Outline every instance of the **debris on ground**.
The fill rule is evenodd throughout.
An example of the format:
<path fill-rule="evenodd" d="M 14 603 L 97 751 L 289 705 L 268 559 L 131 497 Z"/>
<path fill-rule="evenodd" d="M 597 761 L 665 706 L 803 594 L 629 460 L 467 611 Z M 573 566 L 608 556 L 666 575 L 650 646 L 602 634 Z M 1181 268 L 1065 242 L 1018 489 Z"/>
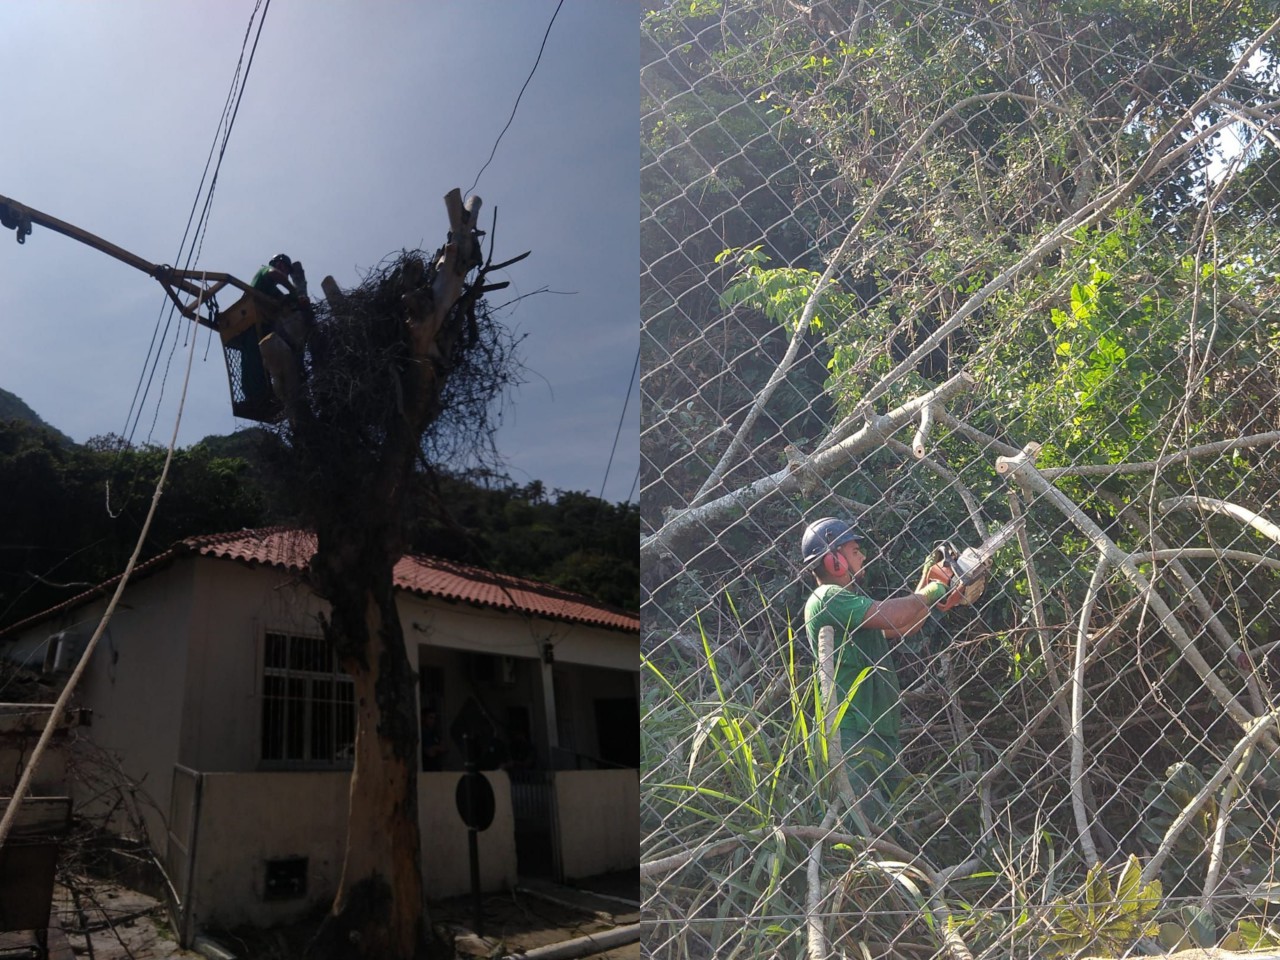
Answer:
<path fill-rule="evenodd" d="M 101 960 L 168 960 L 175 958 L 201 959 L 200 955 L 180 948 L 170 925 L 165 905 L 157 899 L 108 881 L 73 877 L 69 886 L 59 885 L 54 889 L 53 918 L 60 926 L 74 954 Z"/>
<path fill-rule="evenodd" d="M 455 956 L 502 958 L 593 935 L 607 934 L 630 942 L 601 945 L 600 949 L 575 954 L 587 960 L 623 960 L 641 957 L 638 935 L 633 941 L 625 931 L 639 922 L 639 878 L 633 871 L 585 881 L 578 888 L 523 877 L 514 890 L 481 897 L 482 919 L 477 932 L 471 896 L 451 898 L 431 904 L 431 921 L 438 936 L 454 945 Z M 205 960 L 205 954 L 180 948 L 162 901 L 110 881 L 75 876 L 55 888 L 49 960 L 90 957 L 94 960 Z M 241 960 L 300 960 L 326 911 L 322 908 L 301 922 L 274 929 L 209 929 L 207 936 Z M 3 947 L 18 946 L 17 941 L 1 940 Z"/>
<path fill-rule="evenodd" d="M 481 903 L 481 922 L 477 931 L 471 897 L 456 897 L 433 905 L 432 920 L 438 934 L 453 941 L 459 956 L 504 956 L 608 931 L 638 923 L 639 908 L 552 884 L 523 882 L 510 892 L 483 896 Z"/>

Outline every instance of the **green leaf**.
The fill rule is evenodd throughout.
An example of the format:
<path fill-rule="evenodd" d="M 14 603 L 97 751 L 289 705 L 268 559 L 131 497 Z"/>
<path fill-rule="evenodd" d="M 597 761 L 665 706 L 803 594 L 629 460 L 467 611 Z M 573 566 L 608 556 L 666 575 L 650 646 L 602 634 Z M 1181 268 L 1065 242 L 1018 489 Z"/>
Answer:
<path fill-rule="evenodd" d="M 1280 946 L 1280 930 L 1273 926 L 1249 920 L 1242 920 L 1238 922 L 1236 931 L 1243 942 L 1244 947 L 1248 949 L 1265 949 Z"/>
<path fill-rule="evenodd" d="M 1193 945 L 1189 936 L 1181 925 L 1170 922 L 1159 923 L 1158 932 L 1158 940 L 1165 949 L 1171 952 L 1181 951 Z"/>
<path fill-rule="evenodd" d="M 1188 934 L 1194 945 L 1204 948 L 1216 945 L 1218 940 L 1217 923 L 1212 911 L 1191 905 L 1186 905 L 1181 909 L 1180 914 Z"/>
<path fill-rule="evenodd" d="M 1111 883 L 1105 867 L 1100 863 L 1095 863 L 1088 871 L 1085 887 L 1086 902 L 1091 908 L 1109 904 L 1113 899 Z"/>

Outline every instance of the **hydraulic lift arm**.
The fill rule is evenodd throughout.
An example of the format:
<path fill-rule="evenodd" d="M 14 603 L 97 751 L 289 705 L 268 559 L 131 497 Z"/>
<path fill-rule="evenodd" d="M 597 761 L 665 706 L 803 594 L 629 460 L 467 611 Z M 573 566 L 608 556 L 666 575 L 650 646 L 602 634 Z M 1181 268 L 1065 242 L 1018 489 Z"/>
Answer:
<path fill-rule="evenodd" d="M 0 226 L 15 230 L 18 242 L 23 244 L 35 225 L 43 226 L 113 257 L 157 280 L 180 312 L 186 317 L 217 332 L 223 345 L 234 416 L 269 423 L 278 418 L 282 409 L 265 369 L 259 346 L 281 308 L 279 303 L 230 274 L 180 269 L 152 263 L 80 228 L 0 195 Z M 220 309 L 215 298 L 226 287 L 235 288 L 239 294 L 237 301 L 228 308 Z"/>
<path fill-rule="evenodd" d="M 24 244 L 34 225 L 40 225 L 107 254 L 145 273 L 158 281 L 183 315 L 205 326 L 216 329 L 212 308 L 204 316 L 198 313 L 199 303 L 211 304 L 216 294 L 229 285 L 251 296 L 262 297 L 248 285 L 230 274 L 178 269 L 165 265 L 157 265 L 78 227 L 0 195 L 0 226 L 15 230 L 18 243 Z"/>

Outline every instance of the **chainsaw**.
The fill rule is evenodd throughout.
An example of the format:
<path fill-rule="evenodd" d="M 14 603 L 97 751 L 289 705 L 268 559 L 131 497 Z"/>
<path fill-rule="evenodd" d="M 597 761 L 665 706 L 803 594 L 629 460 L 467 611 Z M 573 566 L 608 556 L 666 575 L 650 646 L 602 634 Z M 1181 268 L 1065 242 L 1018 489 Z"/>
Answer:
<path fill-rule="evenodd" d="M 968 547 L 958 552 L 950 542 L 941 541 L 934 547 L 927 565 L 929 569 L 938 564 L 951 574 L 950 582 L 953 591 L 961 594 L 960 604 L 972 604 L 982 595 L 991 571 L 992 561 L 995 553 L 1015 536 L 1023 524 L 1023 520 L 1015 520 L 1002 527 L 976 547 Z"/>

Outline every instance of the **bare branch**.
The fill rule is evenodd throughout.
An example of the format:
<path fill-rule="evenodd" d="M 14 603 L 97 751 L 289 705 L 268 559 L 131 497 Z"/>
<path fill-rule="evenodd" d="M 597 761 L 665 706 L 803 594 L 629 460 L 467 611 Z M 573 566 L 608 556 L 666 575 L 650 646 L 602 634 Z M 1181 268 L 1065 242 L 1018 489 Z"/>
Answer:
<path fill-rule="evenodd" d="M 800 487 L 800 472 L 790 466 L 697 507 L 674 512 L 659 530 L 641 540 L 641 562 L 670 547 L 680 538 L 694 533 L 698 526 L 708 523 L 731 510 L 745 508 L 770 494 L 796 492 Z M 869 422 L 859 431 L 838 444 L 814 454 L 805 461 L 804 469 L 826 477 L 859 454 L 880 445 L 883 439 L 914 420 L 924 405 L 948 399 L 970 389 L 975 381 L 967 374 L 961 372 L 933 390 L 910 400 L 886 414 Z"/>
<path fill-rule="evenodd" d="M 1186 496 L 1166 499 L 1158 504 L 1161 513 L 1167 513 L 1175 509 L 1186 508 L 1197 508 L 1205 512 L 1214 513 L 1230 516 L 1247 524 L 1276 543 L 1280 543 L 1280 527 L 1253 511 L 1226 501 L 1209 498 L 1192 496 Z"/>
<path fill-rule="evenodd" d="M 1039 472 L 1049 481 L 1065 476 L 1102 477 L 1159 471 L 1170 465 L 1187 462 L 1195 458 L 1268 444 L 1280 443 L 1280 430 L 1253 435 L 1200 445 L 1150 461 L 1143 461 L 1115 464 L 1089 465 L 1085 464 L 1043 469 Z"/>
<path fill-rule="evenodd" d="M 1195 643 L 1168 606 L 1129 558 L 1079 507 L 1046 481 L 1035 467 L 1032 458 L 1038 447 L 1030 444 L 1024 453 L 1015 458 L 997 458 L 997 473 L 1023 483 L 1060 510 L 1103 554 L 1112 564 L 1122 571 L 1157 614 L 1161 623 L 1205 684 L 1234 720 L 1244 727 L 1254 718 L 1239 702 L 1200 654 Z M 1280 751 L 1280 744 L 1270 737 L 1268 747 Z"/>

